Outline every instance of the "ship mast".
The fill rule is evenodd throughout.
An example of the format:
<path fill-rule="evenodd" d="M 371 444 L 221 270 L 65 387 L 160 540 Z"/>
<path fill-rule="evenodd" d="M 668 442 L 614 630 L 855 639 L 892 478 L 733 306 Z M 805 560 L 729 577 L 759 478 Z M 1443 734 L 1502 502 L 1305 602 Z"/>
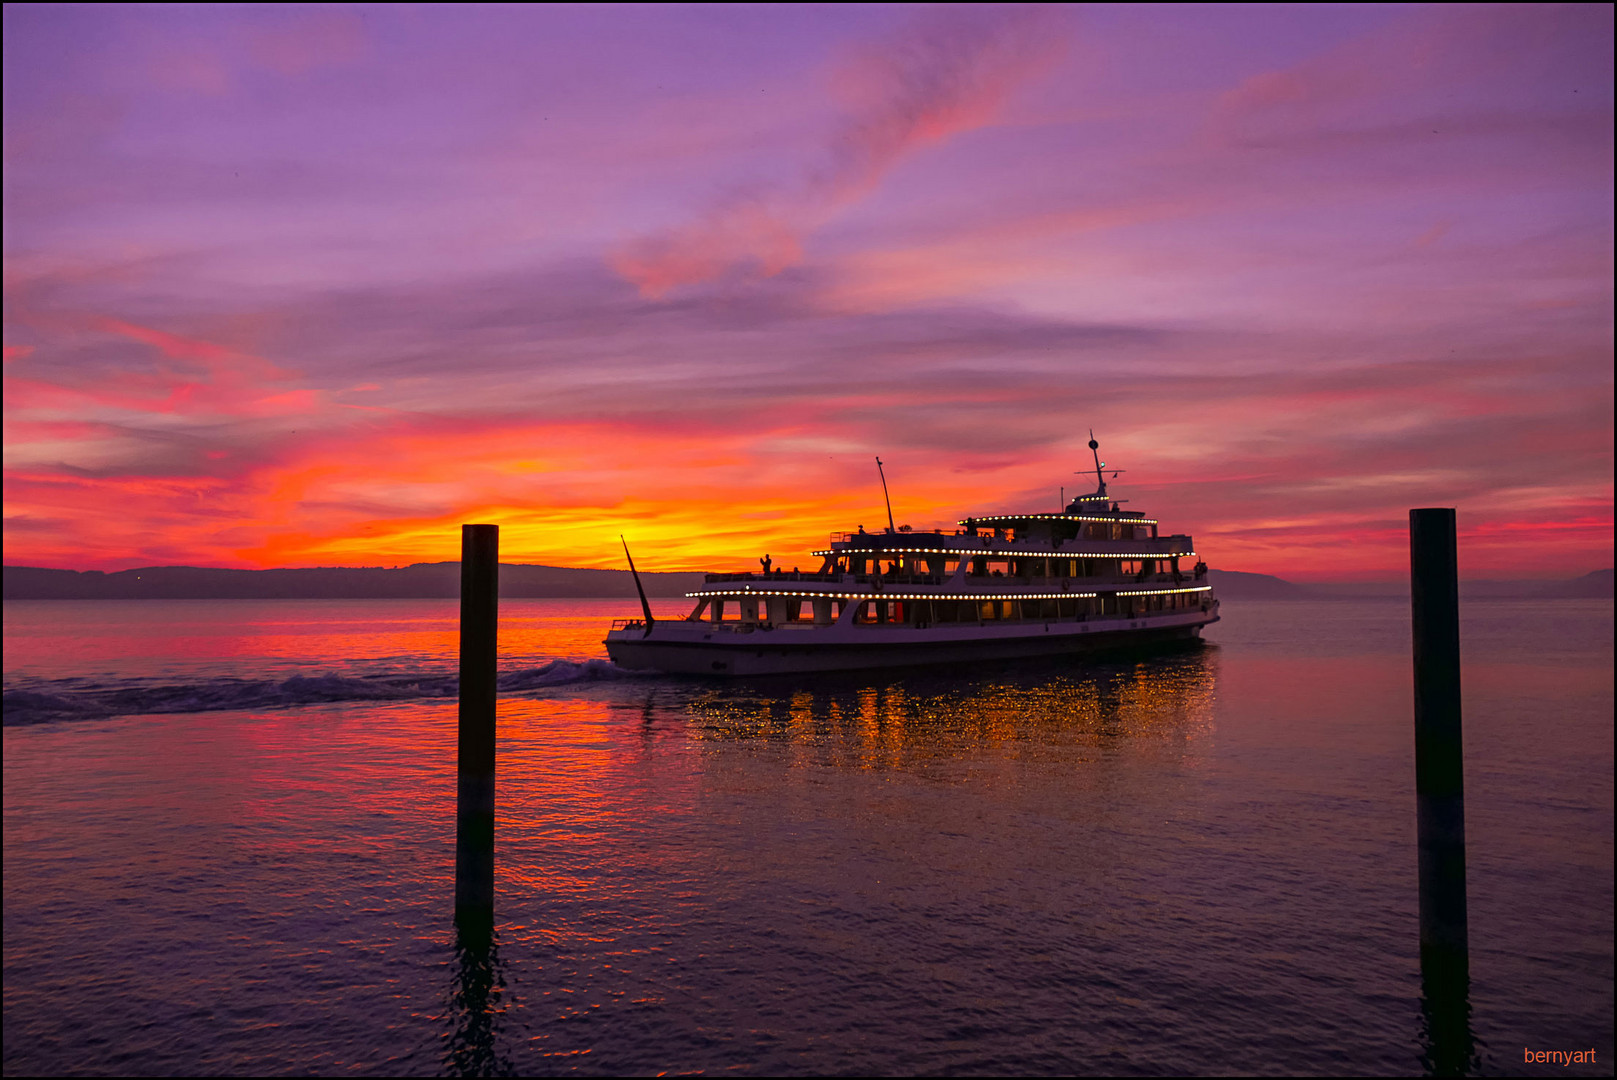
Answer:
<path fill-rule="evenodd" d="M 880 458 L 877 456 L 875 460 L 878 467 L 879 475 L 881 479 L 889 524 L 888 533 L 892 534 L 896 532 L 885 477 Z"/>
<path fill-rule="evenodd" d="M 645 630 L 641 637 L 649 637 L 652 631 L 654 620 L 650 606 L 624 537 L 620 533 L 620 541 L 622 542 L 642 608 L 645 621 Z"/>
<path fill-rule="evenodd" d="M 1097 495 L 1107 496 L 1107 490 L 1103 472 L 1105 463 L 1100 461 L 1098 455 L 1098 442 L 1094 436 L 1093 430 L 1090 428 L 1090 439 L 1088 444 L 1094 456 L 1098 485 Z"/>

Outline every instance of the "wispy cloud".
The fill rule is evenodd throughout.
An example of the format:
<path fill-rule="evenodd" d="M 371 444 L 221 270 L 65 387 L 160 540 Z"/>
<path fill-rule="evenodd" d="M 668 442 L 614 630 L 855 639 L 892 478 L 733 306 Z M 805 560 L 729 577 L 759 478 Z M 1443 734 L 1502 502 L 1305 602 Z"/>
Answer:
<path fill-rule="evenodd" d="M 721 201 L 692 222 L 633 241 L 612 254 L 611 265 L 649 297 L 662 297 L 675 287 L 713 280 L 735 270 L 771 276 L 801 261 L 804 239 L 842 207 L 863 198 L 905 157 L 925 147 L 989 124 L 1018 87 L 1047 70 L 1063 53 L 1064 26 L 1058 10 L 1045 6 L 1005 6 L 931 9 L 882 42 L 859 52 L 838 69 L 833 81 L 847 111 L 842 123 L 794 185 L 746 188 Z"/>
<path fill-rule="evenodd" d="M 5 379 L 6 414 L 11 417 L 38 411 L 106 410 L 220 418 L 241 418 L 312 412 L 320 402 L 315 391 L 290 384 L 296 376 L 260 358 L 206 341 L 103 316 L 89 321 L 82 329 L 88 334 L 136 342 L 158 354 L 145 363 L 103 373 L 59 369 L 48 356 L 36 357 L 26 373 L 20 364 L 7 371 Z M 18 358 L 33 356 L 32 346 Z"/>

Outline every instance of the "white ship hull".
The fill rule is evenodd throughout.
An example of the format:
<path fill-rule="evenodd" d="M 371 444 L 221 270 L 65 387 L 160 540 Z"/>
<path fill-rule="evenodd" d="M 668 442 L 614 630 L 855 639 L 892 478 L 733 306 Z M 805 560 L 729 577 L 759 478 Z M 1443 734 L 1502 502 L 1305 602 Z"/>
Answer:
<path fill-rule="evenodd" d="M 1219 620 L 1216 605 L 1209 611 L 1193 609 L 1134 616 L 1102 616 L 1081 620 L 1024 621 L 993 624 L 948 624 L 925 627 L 841 625 L 820 626 L 732 627 L 694 620 L 656 621 L 647 635 L 644 625 L 610 631 L 604 643 L 611 659 L 623 668 L 679 674 L 733 677 L 991 661 L 1153 647 L 1196 639 L 1204 626 Z"/>

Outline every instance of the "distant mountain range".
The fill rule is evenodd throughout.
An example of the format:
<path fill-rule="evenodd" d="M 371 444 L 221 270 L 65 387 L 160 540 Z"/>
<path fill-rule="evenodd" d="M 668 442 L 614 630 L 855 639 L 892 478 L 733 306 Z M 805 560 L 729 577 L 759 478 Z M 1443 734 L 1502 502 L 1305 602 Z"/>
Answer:
<path fill-rule="evenodd" d="M 175 566 L 142 568 L 110 573 L 9 566 L 3 569 L 4 600 L 86 599 L 453 598 L 459 595 L 459 563 L 449 562 L 392 567 L 243 570 Z M 521 564 L 501 564 L 501 596 L 513 598 L 633 597 L 635 593 L 632 576 L 625 570 L 583 569 Z M 1232 599 L 1341 599 L 1408 596 L 1408 581 L 1364 584 L 1302 585 L 1269 575 L 1211 569 L 1208 577 L 1220 597 Z M 1461 581 L 1461 596 L 1468 598 L 1524 598 L 1539 599 L 1612 598 L 1613 570 L 1605 569 L 1564 581 Z M 642 573 L 647 594 L 658 597 L 680 597 L 703 582 L 701 572 Z"/>
<path fill-rule="evenodd" d="M 1268 575 L 1233 571 L 1209 570 L 1209 579 L 1220 598 L 1241 599 L 1286 599 L 1309 600 L 1328 599 L 1409 598 L 1409 580 L 1384 582 L 1319 584 L 1298 584 Z M 1614 594 L 1614 570 L 1607 568 L 1570 579 L 1556 580 L 1461 580 L 1460 595 L 1466 599 L 1589 599 L 1612 598 Z"/>
<path fill-rule="evenodd" d="M 459 594 L 459 562 L 446 562 L 396 567 L 243 570 L 178 566 L 142 568 L 110 573 L 4 566 L 3 595 L 6 600 L 43 599 L 456 598 Z M 500 570 L 500 595 L 509 598 L 632 597 L 635 592 L 632 576 L 624 570 L 585 569 L 502 563 Z M 679 597 L 702 582 L 702 572 L 666 573 L 641 573 L 648 596 Z"/>

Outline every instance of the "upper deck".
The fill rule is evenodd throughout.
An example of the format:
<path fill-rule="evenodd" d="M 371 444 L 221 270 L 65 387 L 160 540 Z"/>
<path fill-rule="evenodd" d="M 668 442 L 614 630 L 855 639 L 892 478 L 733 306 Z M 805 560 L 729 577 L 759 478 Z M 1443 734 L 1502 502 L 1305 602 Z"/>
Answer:
<path fill-rule="evenodd" d="M 1000 589 L 1078 579 L 1097 584 L 1108 582 L 1180 582 L 1186 575 L 1180 561 L 1198 558 L 1190 537 L 1181 535 L 1135 539 L 1075 538 L 1056 543 L 1012 536 L 973 535 L 965 533 L 857 533 L 812 553 L 824 560 L 819 570 L 709 573 L 705 582 L 743 587 L 778 587 L 782 581 L 811 592 L 866 585 L 942 586 L 951 582 L 968 587 Z"/>
<path fill-rule="evenodd" d="M 917 530 L 891 523 L 885 530 L 832 533 L 827 547 L 811 553 L 823 561 L 811 572 L 772 570 L 766 556 L 762 573 L 708 574 L 707 588 L 692 596 L 780 590 L 784 581 L 795 595 L 829 595 L 840 590 L 904 586 L 976 593 L 1138 585 L 1181 587 L 1188 576 L 1200 583 L 1204 565 L 1189 566 L 1197 555 L 1190 535 L 1160 535 L 1158 521 L 1138 511 L 1125 510 L 1108 494 L 1105 467 L 1092 436 L 1090 446 L 1096 457 L 1095 491 L 1077 496 L 1061 511 L 977 516 L 960 519 L 955 530 Z"/>
<path fill-rule="evenodd" d="M 1118 512 L 1102 514 L 1037 514 L 1003 515 L 964 519 L 958 531 L 911 531 L 908 527 L 877 533 L 831 533 L 828 549 L 813 552 L 818 555 L 860 551 L 888 553 L 937 551 L 988 554 L 1004 551 L 1045 552 L 1053 554 L 1087 553 L 1093 547 L 1095 555 L 1115 553 L 1107 545 L 1122 542 L 1154 557 L 1189 553 L 1190 538 L 1183 534 L 1159 537 L 1157 521 L 1139 513 Z"/>

